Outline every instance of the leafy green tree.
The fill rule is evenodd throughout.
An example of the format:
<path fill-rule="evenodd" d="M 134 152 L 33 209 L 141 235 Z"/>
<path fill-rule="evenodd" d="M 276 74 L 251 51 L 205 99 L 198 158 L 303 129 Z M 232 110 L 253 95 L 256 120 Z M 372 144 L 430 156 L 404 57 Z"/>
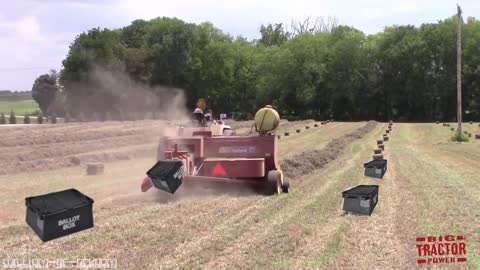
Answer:
<path fill-rule="evenodd" d="M 59 76 L 55 70 L 51 70 L 50 74 L 45 74 L 38 77 L 35 81 L 32 88 L 32 97 L 38 104 L 43 113 L 47 113 L 47 110 L 54 100 L 55 96 L 59 89 L 57 82 Z"/>
<path fill-rule="evenodd" d="M 52 114 L 50 118 L 50 120 L 52 124 L 56 124 L 57 122 L 57 118 L 55 114 Z"/>
<path fill-rule="evenodd" d="M 15 114 L 13 110 L 11 110 L 9 118 L 9 124 L 16 124 L 16 118 Z"/>
<path fill-rule="evenodd" d="M 27 114 L 25 114 L 24 119 L 24 124 L 30 124 L 31 123 L 30 118 L 31 117 Z"/>
<path fill-rule="evenodd" d="M 276 24 L 278 23 L 274 24 L 262 25 L 260 27 L 260 31 L 261 37 L 258 41 L 258 43 L 264 46 L 272 46 L 277 45 L 277 46 L 282 44 L 288 40 L 290 34 L 286 31 L 284 29 L 282 23 Z"/>
<path fill-rule="evenodd" d="M 37 122 L 38 124 L 42 124 L 43 122 L 43 115 L 40 111 L 37 116 Z"/>
<path fill-rule="evenodd" d="M 327 119 L 333 117 L 340 120 L 395 120 L 414 121 L 455 120 L 456 84 L 455 17 L 417 27 L 411 25 L 386 27 L 381 33 L 366 35 L 353 27 L 338 25 L 335 18 L 321 18 L 292 22 L 289 34 L 282 24 L 260 25 L 261 38 L 252 42 L 240 37 L 233 38 L 210 23 L 193 24 L 174 18 L 159 17 L 148 21 L 138 19 L 122 29 L 93 29 L 81 34 L 74 40 L 64 61 L 58 93 L 45 112 L 63 115 L 62 108 L 72 115 L 104 115 L 111 111 L 113 118 L 126 120 L 133 113 L 140 115 L 150 114 L 167 105 L 170 96 L 174 95 L 177 88 L 183 89 L 188 107 L 193 108 L 198 98 L 209 98 L 213 112 L 232 114 L 246 118 L 265 104 L 271 104 L 285 117 Z M 464 26 L 463 78 L 465 121 L 480 120 L 479 82 L 480 48 L 480 24 L 475 18 L 468 18 Z"/>

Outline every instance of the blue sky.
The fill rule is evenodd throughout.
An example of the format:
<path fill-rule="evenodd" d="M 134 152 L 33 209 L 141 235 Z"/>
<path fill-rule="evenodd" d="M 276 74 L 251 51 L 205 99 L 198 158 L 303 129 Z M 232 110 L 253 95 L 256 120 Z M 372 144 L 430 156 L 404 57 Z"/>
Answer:
<path fill-rule="evenodd" d="M 149 19 L 161 16 L 177 17 L 188 22 L 198 23 L 208 21 L 234 36 L 241 35 L 250 39 L 258 38 L 258 30 L 261 23 L 278 22 L 288 23 L 293 19 L 301 19 L 307 16 L 334 16 L 338 18 L 339 23 L 353 26 L 369 34 L 381 31 L 384 26 L 409 24 L 418 25 L 425 22 L 435 22 L 453 15 L 456 11 L 456 3 L 460 3 L 464 11 L 464 18 L 480 13 L 480 2 L 476 0 L 404 0 L 395 1 L 363 0 L 350 1 L 344 0 L 327 1 L 323 0 L 246 0 L 230 1 L 208 0 L 76 0 L 21 0 L 13 1 L 1 0 L 0 19 L 0 90 L 30 90 L 36 77 L 47 72 L 51 69 L 61 69 L 61 62 L 67 54 L 69 45 L 79 33 L 94 27 L 116 28 L 125 26 L 135 19 Z"/>

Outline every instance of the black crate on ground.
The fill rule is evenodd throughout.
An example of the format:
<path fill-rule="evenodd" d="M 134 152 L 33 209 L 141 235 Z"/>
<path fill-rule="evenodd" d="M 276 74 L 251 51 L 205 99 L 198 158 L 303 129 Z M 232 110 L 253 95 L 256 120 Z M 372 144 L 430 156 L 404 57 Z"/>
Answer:
<path fill-rule="evenodd" d="M 348 190 L 342 192 L 342 198 L 344 199 L 343 206 L 343 210 L 349 212 L 365 215 L 371 215 L 378 201 L 378 185 L 360 185 L 355 187 Z"/>
<path fill-rule="evenodd" d="M 51 193 L 43 195 L 30 197 L 25 198 L 26 208 L 26 222 L 32 229 L 44 242 L 64 236 L 90 228 L 94 227 L 93 220 L 92 206 L 94 201 L 75 189 L 70 189 Z"/>
<path fill-rule="evenodd" d="M 180 160 L 161 160 L 156 163 L 147 173 L 148 177 L 152 180 L 153 185 L 157 188 L 162 190 L 173 194 L 178 188 L 182 184 L 183 176 L 183 162 Z"/>
<path fill-rule="evenodd" d="M 379 160 L 373 160 L 364 164 L 365 172 L 365 176 L 382 179 L 387 169 L 387 160 L 385 159 L 381 159 Z"/>

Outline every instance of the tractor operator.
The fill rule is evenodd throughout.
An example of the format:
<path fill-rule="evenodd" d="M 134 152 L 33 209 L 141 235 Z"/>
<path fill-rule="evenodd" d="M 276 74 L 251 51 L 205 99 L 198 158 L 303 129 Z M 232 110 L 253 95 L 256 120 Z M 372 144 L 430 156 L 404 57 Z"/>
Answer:
<path fill-rule="evenodd" d="M 200 127 L 201 126 L 205 126 L 205 121 L 206 123 L 204 112 L 206 108 L 206 104 L 205 99 L 202 98 L 197 101 L 197 106 L 193 113 L 194 115 L 194 119 L 198 121 Z"/>

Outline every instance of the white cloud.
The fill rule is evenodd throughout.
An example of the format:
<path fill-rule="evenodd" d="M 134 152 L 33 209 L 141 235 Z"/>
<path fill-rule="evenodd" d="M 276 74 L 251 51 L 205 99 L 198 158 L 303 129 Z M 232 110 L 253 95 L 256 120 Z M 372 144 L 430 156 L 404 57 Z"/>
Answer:
<path fill-rule="evenodd" d="M 382 0 L 365 0 L 359 1 L 337 0 L 333 1 L 323 0 L 243 0 L 237 1 L 225 0 L 64 0 L 18 0 L 14 1 L 2 1 L 0 12 L 0 83 L 0 89 L 26 90 L 30 88 L 35 78 L 53 68 L 59 69 L 68 51 L 68 47 L 78 33 L 94 27 L 116 28 L 125 26 L 135 19 L 149 19 L 162 16 L 177 17 L 188 22 L 199 23 L 208 20 L 221 29 L 235 36 L 242 35 L 251 39 L 257 37 L 260 24 L 281 22 L 287 24 L 293 19 L 301 19 L 307 16 L 337 16 L 339 23 L 353 26 L 367 33 L 375 33 L 387 25 L 400 24 L 413 24 L 418 25 L 424 22 L 433 22 L 453 15 L 456 10 L 456 2 L 451 0 L 404 0 L 395 2 Z M 480 6 L 477 0 L 460 0 L 465 17 L 480 14 Z"/>
<path fill-rule="evenodd" d="M 43 38 L 40 33 L 40 27 L 37 21 L 34 17 L 26 17 L 21 19 L 15 23 L 15 32 L 17 37 L 21 40 L 28 42 L 40 42 L 44 39 Z"/>

